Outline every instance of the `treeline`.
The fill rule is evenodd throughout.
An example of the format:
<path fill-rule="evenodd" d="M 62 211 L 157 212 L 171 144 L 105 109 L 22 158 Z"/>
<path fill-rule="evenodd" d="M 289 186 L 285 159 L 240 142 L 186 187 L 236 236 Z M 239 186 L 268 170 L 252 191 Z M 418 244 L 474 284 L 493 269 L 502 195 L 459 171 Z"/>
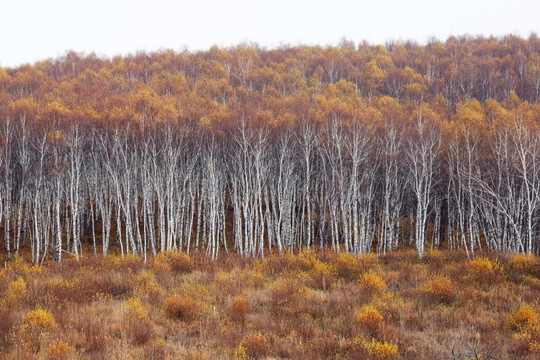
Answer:
<path fill-rule="evenodd" d="M 220 251 L 236 251 L 246 256 L 262 256 L 267 248 L 282 251 L 305 248 L 330 249 L 359 253 L 370 251 L 382 253 L 401 247 L 415 247 L 421 257 L 426 246 L 465 250 L 471 257 L 480 250 L 539 253 L 540 221 L 540 39 L 534 34 L 527 39 L 511 36 L 500 38 L 450 38 L 444 43 L 434 41 L 422 46 L 410 42 L 374 46 L 343 41 L 339 47 L 300 47 L 265 50 L 253 45 L 195 53 L 167 51 L 106 59 L 69 52 L 62 58 L 0 71 L 0 219 L 7 257 L 30 246 L 33 261 L 40 263 L 51 253 L 60 262 L 64 251 L 79 257 L 85 243 L 106 254 L 112 240 L 123 252 L 145 256 L 169 249 L 202 250 L 215 259 Z"/>

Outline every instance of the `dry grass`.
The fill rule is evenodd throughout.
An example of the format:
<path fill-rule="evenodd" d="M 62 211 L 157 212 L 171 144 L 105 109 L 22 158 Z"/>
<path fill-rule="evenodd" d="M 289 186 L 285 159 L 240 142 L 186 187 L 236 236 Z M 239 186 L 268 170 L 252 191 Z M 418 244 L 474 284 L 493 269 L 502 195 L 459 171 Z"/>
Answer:
<path fill-rule="evenodd" d="M 61 268 L 52 262 L 37 269 L 19 258 L 0 271 L 0 352 L 5 359 L 99 359 L 110 358 L 179 359 L 282 358 L 309 359 L 425 359 L 462 358 L 537 359 L 540 355 L 540 284 L 538 259 L 531 256 L 482 257 L 470 262 L 463 254 L 429 250 L 421 261 L 411 252 L 396 252 L 377 259 L 374 255 L 320 254 L 306 251 L 299 255 L 269 255 L 262 260 L 241 258 L 233 255 L 211 262 L 198 253 L 192 258 L 180 253 L 165 253 L 147 264 L 135 257 L 89 257 L 79 263 L 67 259 Z"/>

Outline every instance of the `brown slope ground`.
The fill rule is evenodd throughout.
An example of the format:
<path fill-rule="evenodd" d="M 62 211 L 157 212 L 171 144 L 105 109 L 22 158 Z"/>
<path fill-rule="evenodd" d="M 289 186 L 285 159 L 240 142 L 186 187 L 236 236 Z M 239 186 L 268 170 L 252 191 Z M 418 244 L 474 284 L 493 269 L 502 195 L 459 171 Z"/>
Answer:
<path fill-rule="evenodd" d="M 0 358 L 13 359 L 224 359 L 235 358 L 290 359 L 537 359 L 540 355 L 540 278 L 540 267 L 536 258 L 510 255 L 469 260 L 458 252 L 433 251 L 420 261 L 414 252 L 396 252 L 383 257 L 304 253 L 297 255 L 272 255 L 258 260 L 241 258 L 235 255 L 224 256 L 214 263 L 198 253 L 191 258 L 181 253 L 165 253 L 146 264 L 136 257 L 86 257 L 80 264 L 67 259 L 61 268 L 51 262 L 39 268 L 33 267 L 21 259 L 11 261 L 0 272 Z"/>

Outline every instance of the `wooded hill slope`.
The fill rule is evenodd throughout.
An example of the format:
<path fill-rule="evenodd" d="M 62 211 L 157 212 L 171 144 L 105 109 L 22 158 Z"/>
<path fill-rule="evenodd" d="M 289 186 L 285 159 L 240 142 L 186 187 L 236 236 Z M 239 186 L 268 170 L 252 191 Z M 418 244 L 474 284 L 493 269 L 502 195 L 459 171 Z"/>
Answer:
<path fill-rule="evenodd" d="M 356 253 L 372 251 L 382 254 L 400 247 L 414 247 L 422 258 L 425 247 L 463 249 L 470 257 L 483 250 L 539 253 L 540 228 L 540 39 L 534 33 L 527 39 L 509 35 L 501 38 L 455 37 L 422 45 L 409 42 L 373 45 L 343 41 L 338 47 L 290 47 L 268 50 L 251 45 L 193 53 L 166 51 L 106 59 L 70 52 L 62 57 L 16 68 L 0 68 L 0 216 L 3 250 L 8 257 L 26 247 L 37 264 L 52 253 L 59 263 L 65 250 L 78 258 L 85 245 L 106 254 L 113 239 L 123 253 L 133 253 L 144 257 L 167 249 L 202 250 L 215 259 L 219 252 L 237 252 L 246 256 L 262 256 L 265 251 L 307 248 L 327 248 Z"/>

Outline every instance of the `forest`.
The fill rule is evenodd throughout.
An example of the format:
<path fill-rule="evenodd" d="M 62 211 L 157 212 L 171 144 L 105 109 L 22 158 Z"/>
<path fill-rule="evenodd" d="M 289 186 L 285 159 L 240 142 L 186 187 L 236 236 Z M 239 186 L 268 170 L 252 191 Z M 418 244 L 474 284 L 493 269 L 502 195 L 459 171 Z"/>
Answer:
<path fill-rule="evenodd" d="M 416 359 L 459 360 L 538 359 L 540 347 L 540 38 L 534 33 L 527 38 L 511 35 L 501 37 L 461 36 L 419 44 L 411 41 L 391 41 L 381 45 L 343 40 L 336 46 L 284 46 L 267 50 L 254 43 L 199 51 L 142 52 L 110 58 L 70 51 L 61 57 L 0 70 L 0 239 L 0 358 L 68 360 L 80 359 L 356 359 L 377 360 Z"/>
<path fill-rule="evenodd" d="M 390 42 L 383 46 L 342 40 L 338 47 L 285 47 L 267 50 L 252 44 L 196 52 L 167 50 L 108 59 L 68 51 L 64 56 L 14 68 L 0 68 L 0 214 L 3 248 L 8 258 L 26 248 L 37 265 L 51 255 L 59 264 L 66 253 L 78 258 L 88 252 L 107 254 L 112 241 L 121 253 L 143 257 L 169 249 L 200 250 L 215 260 L 219 253 L 236 252 L 244 256 L 264 256 L 265 252 L 309 249 L 384 254 L 399 248 L 414 248 L 422 258 L 426 247 L 463 250 L 472 258 L 480 251 L 538 254 L 540 230 L 540 39 L 534 33 L 527 39 L 509 35 L 501 38 L 461 36 L 419 45 L 412 42 Z"/>

